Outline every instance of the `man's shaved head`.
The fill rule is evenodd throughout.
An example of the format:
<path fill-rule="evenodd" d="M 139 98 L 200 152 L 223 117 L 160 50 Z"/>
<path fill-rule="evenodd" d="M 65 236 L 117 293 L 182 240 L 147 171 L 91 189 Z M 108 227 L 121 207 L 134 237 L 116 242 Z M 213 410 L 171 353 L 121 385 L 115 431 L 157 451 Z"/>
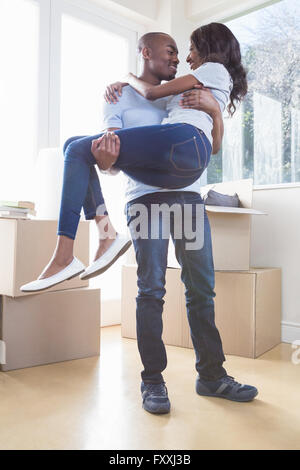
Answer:
<path fill-rule="evenodd" d="M 168 34 L 161 32 L 149 32 L 141 37 L 138 43 L 138 52 L 143 62 L 143 77 L 147 82 L 147 79 L 153 83 L 162 81 L 163 80 L 170 80 L 174 78 L 177 70 L 177 66 L 179 62 L 178 57 L 178 49 L 175 40 Z"/>
<path fill-rule="evenodd" d="M 164 39 L 169 38 L 173 40 L 168 34 L 161 32 L 150 32 L 145 34 L 140 38 L 140 39 L 138 43 L 138 53 L 141 53 L 144 47 L 147 47 L 152 49 L 156 46 Z"/>

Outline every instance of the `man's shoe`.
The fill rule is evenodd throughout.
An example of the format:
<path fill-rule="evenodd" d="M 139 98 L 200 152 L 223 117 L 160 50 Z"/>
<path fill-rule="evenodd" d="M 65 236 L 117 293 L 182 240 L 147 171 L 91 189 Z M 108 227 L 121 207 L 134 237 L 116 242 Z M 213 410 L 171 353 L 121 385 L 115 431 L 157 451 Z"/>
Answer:
<path fill-rule="evenodd" d="M 202 396 L 217 397 L 224 398 L 232 401 L 243 402 L 247 402 L 251 401 L 258 395 L 258 391 L 255 387 L 248 385 L 243 385 L 235 381 L 233 377 L 227 375 L 215 381 L 207 381 L 202 379 L 198 376 L 196 380 L 196 393 Z"/>
<path fill-rule="evenodd" d="M 69 280 L 77 276 L 84 271 L 85 265 L 81 261 L 74 257 L 70 264 L 63 269 L 57 273 L 47 278 L 42 279 L 38 279 L 23 285 L 19 288 L 23 292 L 35 292 L 42 291 L 62 282 Z"/>
<path fill-rule="evenodd" d="M 80 279 L 85 280 L 92 278 L 103 273 L 121 256 L 128 250 L 132 243 L 130 238 L 127 235 L 117 234 L 116 238 L 106 252 L 90 265 L 86 268 L 84 272 L 81 274 Z"/>
<path fill-rule="evenodd" d="M 141 390 L 143 401 L 143 408 L 147 411 L 154 414 L 165 414 L 170 412 L 170 401 L 169 401 L 167 389 L 164 382 L 156 384 L 153 383 L 149 384 L 145 384 L 143 381 L 141 384 Z"/>

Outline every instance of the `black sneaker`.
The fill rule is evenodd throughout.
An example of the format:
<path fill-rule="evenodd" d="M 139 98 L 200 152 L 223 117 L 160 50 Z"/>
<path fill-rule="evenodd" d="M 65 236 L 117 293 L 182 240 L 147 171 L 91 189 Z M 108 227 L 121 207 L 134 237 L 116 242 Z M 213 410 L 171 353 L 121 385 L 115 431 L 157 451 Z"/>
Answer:
<path fill-rule="evenodd" d="M 218 397 L 223 398 L 234 401 L 241 402 L 247 402 L 251 401 L 258 395 L 258 391 L 255 387 L 248 385 L 243 385 L 235 381 L 233 377 L 227 375 L 215 381 L 207 381 L 202 379 L 198 376 L 196 380 L 196 393 L 202 396 Z"/>
<path fill-rule="evenodd" d="M 168 396 L 168 392 L 164 382 L 156 384 L 154 383 L 149 383 L 149 384 L 142 382 L 141 385 L 141 390 L 143 401 L 143 408 L 147 411 L 151 413 L 158 414 L 164 414 L 170 412 L 170 402 Z"/>

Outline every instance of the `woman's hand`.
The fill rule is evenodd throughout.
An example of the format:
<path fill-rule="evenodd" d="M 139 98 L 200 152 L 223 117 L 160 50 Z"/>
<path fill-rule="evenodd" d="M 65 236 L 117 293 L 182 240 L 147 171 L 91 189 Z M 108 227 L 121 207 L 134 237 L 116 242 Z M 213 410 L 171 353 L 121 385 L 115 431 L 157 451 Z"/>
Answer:
<path fill-rule="evenodd" d="M 104 96 L 105 101 L 110 104 L 114 104 L 118 102 L 118 100 L 117 93 L 119 97 L 122 95 L 122 88 L 128 85 L 128 83 L 124 81 L 124 82 L 119 81 L 109 85 L 108 85 L 105 91 Z"/>
<path fill-rule="evenodd" d="M 195 85 L 193 90 L 188 91 L 183 94 L 180 103 L 181 106 L 186 109 L 194 109 L 204 111 L 212 117 L 216 114 L 220 112 L 220 108 L 218 103 L 211 92 L 208 88 L 204 88 L 201 84 L 199 85 Z"/>

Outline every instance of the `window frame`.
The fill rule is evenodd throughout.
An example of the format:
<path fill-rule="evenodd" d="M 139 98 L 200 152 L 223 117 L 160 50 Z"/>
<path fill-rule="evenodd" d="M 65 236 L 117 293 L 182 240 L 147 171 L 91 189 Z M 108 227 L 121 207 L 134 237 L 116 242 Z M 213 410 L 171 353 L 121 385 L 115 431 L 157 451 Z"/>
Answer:
<path fill-rule="evenodd" d="M 49 56 L 49 81 L 48 94 L 49 98 L 48 109 L 48 132 L 47 147 L 58 147 L 60 143 L 60 101 L 61 85 L 60 81 L 61 73 L 61 22 L 63 14 L 67 14 L 89 23 L 125 37 L 128 40 L 130 48 L 129 59 L 129 69 L 136 73 L 137 67 L 137 59 L 135 53 L 138 35 L 144 33 L 144 28 L 134 22 L 128 21 L 111 14 L 100 7 L 85 0 L 50 0 L 50 29 L 49 34 L 51 41 Z"/>
<path fill-rule="evenodd" d="M 214 16 L 213 20 L 223 23 L 229 22 L 229 21 L 243 17 L 253 12 L 258 11 L 275 4 L 280 2 L 283 0 L 270 0 L 262 1 L 258 4 L 253 6 L 253 0 L 247 0 L 243 6 L 242 10 L 240 10 L 236 13 L 232 14 L 232 13 L 225 15 L 221 13 Z M 296 187 L 300 187 L 300 182 L 289 182 L 291 183 L 270 184 L 258 185 L 254 185 L 253 189 L 256 190 L 282 189 Z M 206 22 L 205 20 L 200 23 L 205 24 Z M 206 178 L 206 171 L 205 176 Z"/>
<path fill-rule="evenodd" d="M 61 86 L 60 79 L 61 33 L 61 22 L 62 14 L 65 13 L 104 28 L 115 33 L 122 35 L 128 39 L 130 45 L 129 62 L 129 67 L 132 72 L 136 73 L 138 64 L 136 54 L 136 46 L 138 37 L 145 33 L 146 28 L 142 25 L 126 19 L 113 13 L 103 9 L 100 5 L 93 4 L 88 0 L 30 0 L 39 5 L 39 40 L 38 73 L 38 97 L 37 151 L 36 160 L 39 152 L 42 148 L 58 147 L 60 143 L 60 91 Z"/>

